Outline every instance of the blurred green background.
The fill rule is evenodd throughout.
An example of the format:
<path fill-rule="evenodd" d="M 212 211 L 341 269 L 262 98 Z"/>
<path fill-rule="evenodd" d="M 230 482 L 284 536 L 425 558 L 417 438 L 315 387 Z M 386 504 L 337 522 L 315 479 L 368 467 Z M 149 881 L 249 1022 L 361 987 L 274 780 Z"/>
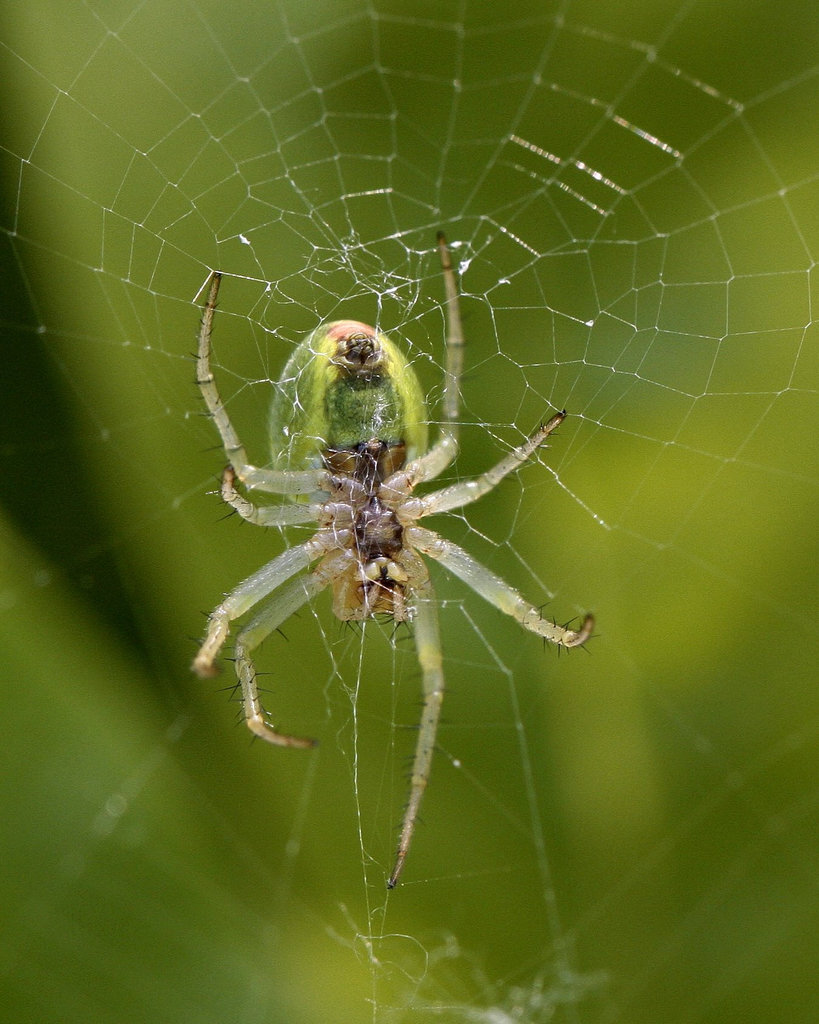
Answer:
<path fill-rule="evenodd" d="M 483 4 L 382 3 L 47 2 L 3 8 L 2 196 L 0 630 L 3 682 L 0 1019 L 10 1021 L 321 1021 L 814 1022 L 819 1015 L 817 580 L 815 264 L 819 234 L 817 20 L 803 2 Z M 203 684 L 187 671 L 209 608 L 288 540 L 226 518 L 215 494 L 223 457 L 192 380 L 200 288 L 214 266 L 225 272 L 214 350 L 223 396 L 252 454 L 261 462 L 270 387 L 296 341 L 320 321 L 344 315 L 380 323 L 412 354 L 436 416 L 444 326 L 434 232 L 443 226 L 459 259 L 468 342 L 460 477 L 482 472 L 554 407 L 571 411 L 548 453 L 474 507 L 432 524 L 563 619 L 593 609 L 599 628 L 588 649 L 559 659 L 456 582 L 436 574 L 449 691 L 430 788 L 401 887 L 386 893 L 418 711 L 419 676 L 407 631 L 343 629 L 322 600 L 269 640 L 260 656 L 278 723 L 322 741 L 311 754 L 264 749 L 235 724 L 229 678 Z"/>

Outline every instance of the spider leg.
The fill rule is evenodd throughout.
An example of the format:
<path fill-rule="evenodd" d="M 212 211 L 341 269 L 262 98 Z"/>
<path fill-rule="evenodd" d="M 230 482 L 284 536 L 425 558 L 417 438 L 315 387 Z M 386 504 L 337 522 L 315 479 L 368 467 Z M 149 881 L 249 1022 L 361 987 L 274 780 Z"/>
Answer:
<path fill-rule="evenodd" d="M 256 525 L 265 527 L 284 526 L 317 521 L 318 515 L 314 504 L 292 503 L 269 506 L 256 506 L 236 490 L 235 485 L 236 475 L 233 467 L 229 465 L 224 469 L 221 488 L 221 497 L 228 504 L 244 519 Z"/>
<path fill-rule="evenodd" d="M 255 668 L 249 654 L 264 641 L 266 637 L 325 587 L 329 581 L 312 573 L 291 580 L 276 594 L 272 601 L 238 633 L 235 644 L 235 667 L 242 691 L 244 713 L 247 725 L 256 736 L 276 745 L 299 748 L 308 748 L 315 745 L 315 740 L 287 735 L 276 730 L 270 722 L 259 696 Z"/>
<path fill-rule="evenodd" d="M 526 629 L 543 637 L 556 645 L 569 648 L 583 645 L 589 639 L 594 627 L 594 618 L 590 615 L 586 615 L 579 630 L 570 630 L 543 617 L 540 610 L 527 601 L 520 593 L 488 569 L 457 545 L 424 528 L 415 526 L 405 530 L 405 542 L 438 561 L 483 598 L 503 612 L 513 617 Z"/>
<path fill-rule="evenodd" d="M 237 586 L 210 614 L 206 636 L 192 664 L 192 670 L 202 677 L 213 676 L 216 671 L 214 662 L 228 634 L 231 622 L 242 615 L 283 583 L 332 547 L 338 546 L 337 540 L 331 535 L 324 536 L 319 532 L 307 542 L 286 550 Z"/>
<path fill-rule="evenodd" d="M 460 390 L 460 379 L 462 375 L 464 340 L 457 284 L 447 241 L 443 232 L 438 232 L 437 239 L 445 287 L 447 324 L 445 377 L 443 399 L 443 414 L 444 420 L 439 438 L 430 450 L 409 464 L 406 470 L 410 475 L 414 484 L 437 477 L 451 464 L 457 455 L 458 445 Z"/>
<path fill-rule="evenodd" d="M 447 309 L 447 328 L 445 384 L 443 403 L 444 416 L 451 428 L 456 428 L 459 412 L 459 388 L 463 365 L 464 338 L 460 310 L 458 289 L 447 241 L 444 232 L 438 231 L 437 239 L 445 286 Z"/>
<path fill-rule="evenodd" d="M 513 472 L 529 459 L 534 452 L 562 422 L 566 415 L 565 411 L 556 414 L 546 423 L 540 426 L 524 443 L 513 450 L 493 467 L 476 478 L 460 482 L 425 496 L 421 500 L 423 510 L 420 514 L 424 516 L 446 511 L 472 503 L 493 489 L 506 476 Z"/>
<path fill-rule="evenodd" d="M 421 801 L 429 778 L 444 691 L 444 682 L 437 610 L 431 583 L 428 579 L 414 590 L 419 599 L 415 605 L 414 638 L 423 679 L 423 706 L 411 776 L 410 793 L 402 824 L 395 864 L 387 883 L 388 888 L 394 888 L 402 871 L 412 838 Z"/>
<path fill-rule="evenodd" d="M 280 471 L 258 468 L 248 462 L 245 448 L 239 439 L 221 399 L 210 364 L 212 330 L 221 276 L 220 272 L 213 272 L 209 280 L 208 296 L 203 312 L 198 340 L 197 367 L 197 382 L 210 414 L 219 432 L 227 458 L 239 480 L 248 488 L 276 494 L 309 494 L 320 489 L 328 474 L 322 469 L 295 471 Z"/>

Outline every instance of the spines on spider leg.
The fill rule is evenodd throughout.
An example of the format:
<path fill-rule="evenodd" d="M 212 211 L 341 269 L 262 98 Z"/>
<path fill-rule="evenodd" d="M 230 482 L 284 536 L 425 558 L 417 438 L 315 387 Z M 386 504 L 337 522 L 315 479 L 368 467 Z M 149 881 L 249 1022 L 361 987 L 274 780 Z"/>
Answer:
<path fill-rule="evenodd" d="M 585 616 L 578 630 L 569 629 L 565 626 L 561 626 L 542 615 L 539 609 L 530 606 L 519 619 L 523 627 L 559 646 L 568 648 L 579 647 L 585 644 L 591 636 L 594 628 L 594 618 L 590 613 Z"/>
<path fill-rule="evenodd" d="M 560 646 L 569 647 L 580 646 L 587 641 L 594 627 L 593 616 L 586 616 L 579 630 L 570 630 L 543 617 L 541 611 L 524 598 L 519 592 L 457 545 L 422 527 L 415 526 L 406 528 L 405 537 L 407 543 L 440 562 L 443 566 L 464 582 L 483 598 L 503 612 L 514 618 L 525 628 Z"/>

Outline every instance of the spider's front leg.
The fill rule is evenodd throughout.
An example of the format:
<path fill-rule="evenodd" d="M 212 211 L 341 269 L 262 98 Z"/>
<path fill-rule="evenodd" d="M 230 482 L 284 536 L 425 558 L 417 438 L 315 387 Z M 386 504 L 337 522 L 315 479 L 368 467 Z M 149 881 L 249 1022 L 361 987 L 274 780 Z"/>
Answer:
<path fill-rule="evenodd" d="M 523 465 L 563 421 L 567 414 L 565 410 L 553 415 L 546 423 L 541 425 L 523 444 L 514 449 L 494 466 L 476 478 L 462 481 L 424 496 L 421 500 L 421 511 L 419 517 L 438 513 L 465 506 L 474 502 L 493 489 L 507 476 Z"/>
<path fill-rule="evenodd" d="M 214 375 L 210 365 L 212 332 L 222 274 L 214 270 L 210 278 L 206 303 L 203 311 L 198 339 L 196 381 L 211 417 L 217 427 L 231 471 L 248 488 L 276 494 L 310 494 L 320 489 L 326 477 L 325 470 L 280 471 L 269 469 L 261 469 L 249 463 L 245 448 L 239 438 L 222 401 Z"/>
<path fill-rule="evenodd" d="M 315 504 L 291 503 L 267 506 L 256 506 L 236 489 L 236 473 L 232 466 L 228 464 L 223 473 L 221 488 L 221 496 L 224 502 L 229 505 L 245 520 L 255 525 L 266 527 L 279 527 L 310 522 L 317 522 L 319 517 L 319 509 Z"/>
<path fill-rule="evenodd" d="M 245 449 L 239 439 L 222 402 L 213 372 L 210 365 L 212 331 L 222 273 L 214 271 L 209 280 L 208 294 L 202 316 L 198 340 L 196 380 L 210 414 L 219 432 L 229 462 L 235 467 L 240 479 L 244 480 L 248 466 Z"/>

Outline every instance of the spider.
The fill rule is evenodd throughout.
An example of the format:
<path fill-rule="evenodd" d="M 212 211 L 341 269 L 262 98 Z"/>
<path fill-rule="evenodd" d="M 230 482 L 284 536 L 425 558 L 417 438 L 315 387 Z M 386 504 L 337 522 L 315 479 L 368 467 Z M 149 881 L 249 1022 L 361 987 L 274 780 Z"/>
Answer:
<path fill-rule="evenodd" d="M 577 631 L 557 624 L 459 546 L 418 524 L 421 518 L 468 505 L 483 496 L 528 460 L 565 418 L 565 411 L 556 413 L 519 446 L 477 478 L 458 482 L 422 496 L 413 494 L 417 485 L 435 479 L 454 461 L 458 448 L 459 389 L 464 343 L 456 282 L 446 238 L 437 234 L 446 297 L 447 327 L 442 427 L 433 447 L 427 445 L 427 414 L 419 380 L 391 339 L 363 323 L 344 319 L 319 326 L 293 351 L 277 386 L 270 422 L 274 461 L 268 469 L 251 464 L 220 397 L 210 364 L 211 338 L 221 274 L 212 272 L 198 339 L 197 382 L 227 456 L 220 495 L 245 521 L 267 527 L 313 522 L 318 528 L 310 539 L 284 551 L 234 588 L 209 615 L 207 632 L 191 668 L 203 678 L 216 674 L 215 660 L 227 638 L 231 623 L 267 598 L 272 597 L 235 636 L 235 666 L 246 722 L 253 734 L 277 746 L 309 748 L 316 741 L 281 733 L 262 706 L 251 654 L 274 630 L 323 589 L 332 588 L 334 614 L 341 620 L 363 620 L 380 615 L 411 622 L 423 683 L 423 705 L 407 802 L 388 888 L 394 888 L 404 867 L 430 771 L 444 690 L 440 635 L 433 588 L 423 556 L 434 559 L 498 609 L 516 619 L 525 629 L 567 649 L 584 645 L 593 630 L 593 616 L 587 615 Z M 258 505 L 247 496 L 273 494 L 292 499 L 278 504 Z"/>

